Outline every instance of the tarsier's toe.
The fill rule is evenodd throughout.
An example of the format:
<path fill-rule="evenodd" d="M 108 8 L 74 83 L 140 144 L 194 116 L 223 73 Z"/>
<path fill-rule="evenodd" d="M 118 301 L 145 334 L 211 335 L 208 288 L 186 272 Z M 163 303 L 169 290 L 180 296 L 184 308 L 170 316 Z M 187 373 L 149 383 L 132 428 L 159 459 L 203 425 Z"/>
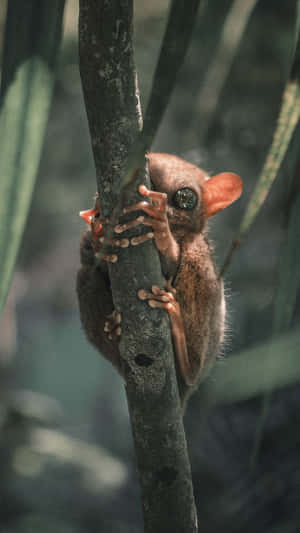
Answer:
<path fill-rule="evenodd" d="M 151 292 L 141 289 L 138 292 L 138 297 L 142 300 L 148 300 L 148 305 L 153 308 L 162 308 L 168 311 L 172 311 L 174 304 L 175 300 L 173 294 L 164 290 L 159 288 L 160 287 L 153 285 L 151 291 Z"/>
<path fill-rule="evenodd" d="M 138 294 L 138 297 L 142 300 L 146 300 L 148 296 L 149 292 L 143 289 L 140 289 L 137 294 Z"/>
<path fill-rule="evenodd" d="M 173 291 L 169 290 L 165 290 L 160 288 L 160 287 L 154 285 L 153 287 L 152 285 L 152 292 L 159 300 L 167 302 L 173 302 L 174 300 L 174 298 Z M 167 288 L 170 289 L 170 287 Z"/>
<path fill-rule="evenodd" d="M 105 321 L 104 328 L 104 332 L 108 334 L 107 335 L 108 339 L 112 341 L 116 337 L 118 341 L 120 337 L 122 332 L 121 325 L 120 327 L 121 321 L 121 314 L 116 311 L 112 311 L 114 312 L 106 318 L 108 319 Z"/>
<path fill-rule="evenodd" d="M 115 254 L 103 254 L 101 250 L 95 254 L 97 260 L 102 261 L 113 263 L 116 263 L 118 260 L 118 256 Z"/>
<path fill-rule="evenodd" d="M 130 243 L 129 239 L 125 238 L 121 239 L 113 239 L 112 244 L 112 245 L 117 246 L 122 248 L 126 248 L 128 247 Z"/>

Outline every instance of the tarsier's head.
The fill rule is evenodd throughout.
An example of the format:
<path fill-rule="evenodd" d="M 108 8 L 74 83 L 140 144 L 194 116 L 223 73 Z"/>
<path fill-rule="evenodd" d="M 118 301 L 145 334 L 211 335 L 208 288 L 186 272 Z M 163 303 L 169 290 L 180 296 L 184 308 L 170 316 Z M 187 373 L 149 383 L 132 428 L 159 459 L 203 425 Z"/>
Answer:
<path fill-rule="evenodd" d="M 242 179 L 234 173 L 226 172 L 209 177 L 206 172 L 192 164 L 176 156 L 162 153 L 148 153 L 149 167 L 149 172 L 152 186 L 155 190 L 166 193 L 168 198 L 168 216 L 171 227 L 176 230 L 176 226 L 198 232 L 202 230 L 205 220 L 219 211 L 225 208 L 239 198 L 242 192 Z"/>
<path fill-rule="evenodd" d="M 192 164 L 176 156 L 162 153 L 148 153 L 150 181 L 153 189 L 167 194 L 168 202 L 168 217 L 170 225 L 173 230 L 188 231 L 196 233 L 201 232 L 207 218 L 224 209 L 240 197 L 242 190 L 242 179 L 234 173 L 224 172 L 209 178 L 206 172 Z M 100 217 L 98 196 L 96 196 L 94 208 L 80 212 L 80 216 L 91 226 L 92 234 L 96 239 L 102 236 L 102 218 Z"/>

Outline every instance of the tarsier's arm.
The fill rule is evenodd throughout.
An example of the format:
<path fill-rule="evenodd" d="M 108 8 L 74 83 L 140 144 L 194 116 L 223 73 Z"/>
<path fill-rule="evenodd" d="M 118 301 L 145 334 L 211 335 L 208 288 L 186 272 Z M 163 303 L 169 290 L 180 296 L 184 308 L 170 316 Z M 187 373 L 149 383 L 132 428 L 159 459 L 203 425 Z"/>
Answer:
<path fill-rule="evenodd" d="M 141 288 L 138 292 L 138 297 L 148 301 L 149 307 L 160 307 L 166 310 L 169 316 L 177 369 L 180 379 L 185 385 L 181 390 L 182 403 L 187 390 L 198 382 L 199 376 L 207 360 L 214 357 L 223 333 L 224 312 L 223 287 L 216 273 L 210 250 L 204 236 L 205 220 L 234 201 L 240 196 L 242 187 L 240 178 L 234 174 L 224 173 L 210 178 L 200 169 L 176 157 L 165 154 L 149 154 L 150 179 L 156 190 L 150 190 L 143 186 L 139 186 L 139 193 L 151 203 L 142 200 L 136 204 L 124 208 L 123 213 L 142 211 L 142 215 L 126 223 L 120 223 L 114 228 L 116 237 L 110 244 L 115 247 L 116 253 L 103 256 L 102 260 L 113 262 L 117 260 L 117 247 L 135 246 L 153 238 L 161 258 L 163 271 L 166 277 L 166 287 L 153 286 L 151 292 Z M 99 211 L 97 207 L 94 213 L 91 209 L 82 215 L 91 225 L 91 238 L 95 255 L 101 246 L 102 228 L 100 223 L 97 219 Z M 141 236 L 129 238 L 119 238 L 126 230 L 141 224 L 149 227 L 150 231 Z M 95 318 L 93 328 L 109 329 L 103 317 L 105 313 L 103 306 L 101 321 Z M 114 344 L 112 362 L 122 371 L 116 342 Z M 103 331 L 99 332 L 100 341 L 98 347 L 103 352 Z M 82 299 L 81 280 L 78 289 L 80 302 Z M 121 330 L 118 323 L 116 327 Z M 106 290 L 110 290 L 106 284 Z"/>

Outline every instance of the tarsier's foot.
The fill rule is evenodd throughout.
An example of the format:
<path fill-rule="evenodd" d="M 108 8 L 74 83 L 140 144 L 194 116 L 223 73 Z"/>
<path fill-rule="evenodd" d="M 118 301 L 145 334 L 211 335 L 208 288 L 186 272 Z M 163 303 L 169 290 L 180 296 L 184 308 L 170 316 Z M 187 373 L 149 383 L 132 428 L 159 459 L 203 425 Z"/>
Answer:
<path fill-rule="evenodd" d="M 159 307 L 167 310 L 169 314 L 173 314 L 180 313 L 179 303 L 175 299 L 175 289 L 169 286 L 168 287 L 169 290 L 165 290 L 161 289 L 157 286 L 153 285 L 152 288 L 152 292 L 147 291 L 143 289 L 139 289 L 138 294 L 139 298 L 143 300 L 148 300 L 149 306 L 155 308 Z"/>
<path fill-rule="evenodd" d="M 122 331 L 121 328 L 121 314 L 114 310 L 112 314 L 108 316 L 105 322 L 104 327 L 104 331 L 107 335 L 108 340 L 112 341 L 114 340 L 119 341 L 121 336 Z"/>
<path fill-rule="evenodd" d="M 142 300 L 147 300 L 150 307 L 155 308 L 163 308 L 168 312 L 174 346 L 175 353 L 179 369 L 187 385 L 192 385 L 194 382 L 194 374 L 188 355 L 187 347 L 184 329 L 179 302 L 175 298 L 176 291 L 171 285 L 170 279 L 167 283 L 167 290 L 160 289 L 158 286 L 152 286 L 151 292 L 141 289 L 138 292 L 138 297 Z"/>

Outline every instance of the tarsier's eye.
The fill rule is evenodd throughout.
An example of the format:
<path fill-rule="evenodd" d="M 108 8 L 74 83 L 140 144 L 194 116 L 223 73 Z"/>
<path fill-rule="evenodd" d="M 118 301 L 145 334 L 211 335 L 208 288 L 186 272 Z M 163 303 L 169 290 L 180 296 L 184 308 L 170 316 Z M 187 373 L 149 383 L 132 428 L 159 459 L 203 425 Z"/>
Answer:
<path fill-rule="evenodd" d="M 195 192 L 191 189 L 189 188 L 184 188 L 177 190 L 175 194 L 173 196 L 173 203 L 177 208 L 187 210 L 191 210 L 196 206 L 197 202 L 197 196 Z"/>

